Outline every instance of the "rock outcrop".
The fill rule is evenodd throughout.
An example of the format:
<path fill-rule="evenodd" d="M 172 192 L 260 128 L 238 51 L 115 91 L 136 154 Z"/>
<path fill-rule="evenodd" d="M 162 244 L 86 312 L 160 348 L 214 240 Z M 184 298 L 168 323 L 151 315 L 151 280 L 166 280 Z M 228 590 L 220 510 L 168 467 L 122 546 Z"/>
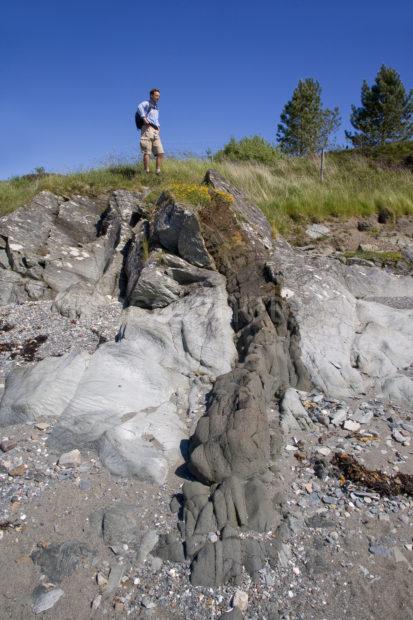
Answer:
<path fill-rule="evenodd" d="M 0 304 L 21 303 L 25 301 L 57 298 L 55 307 L 68 315 L 78 316 L 80 312 L 88 312 L 89 302 L 103 304 L 103 296 L 122 296 L 124 251 L 133 233 L 133 228 L 146 212 L 142 194 L 117 189 L 110 197 L 104 196 L 92 199 L 76 195 L 69 199 L 44 191 L 37 195 L 28 206 L 13 212 L 0 219 Z"/>
<path fill-rule="evenodd" d="M 172 532 L 160 538 L 154 553 L 171 561 L 191 560 L 192 584 L 206 586 L 239 583 L 244 568 L 254 580 L 265 565 L 277 563 L 283 518 L 277 484 L 277 461 L 283 433 L 312 430 L 315 423 L 301 401 L 300 392 L 312 384 L 334 399 L 372 392 L 406 404 L 413 398 L 413 330 L 413 278 L 401 278 L 374 267 L 344 264 L 332 258 L 311 259 L 282 240 L 272 241 L 270 226 L 262 213 L 215 171 L 209 171 L 204 181 L 211 199 L 197 208 L 178 202 L 170 192 L 164 192 L 152 211 L 145 206 L 142 195 L 120 190 L 97 200 L 75 197 L 68 201 L 43 191 L 30 205 L 0 220 L 0 273 L 2 303 L 46 298 L 54 310 L 73 320 L 86 316 L 114 296 L 124 306 L 123 319 L 116 341 L 102 342 L 94 352 L 71 353 L 19 368 L 9 374 L 0 407 L 0 424 L 31 422 L 46 416 L 59 416 L 49 438 L 49 448 L 56 451 L 93 448 L 111 473 L 162 484 L 184 455 L 187 461 L 178 534 Z M 274 533 L 267 541 L 249 533 Z M 332 424 L 344 421 L 338 413 Z"/>
<path fill-rule="evenodd" d="M 57 451 L 91 447 L 96 449 L 102 461 L 112 473 L 162 483 L 179 459 L 181 446 L 188 439 L 188 431 L 213 381 L 231 369 L 236 354 L 224 276 L 214 270 L 198 267 L 202 263 L 214 267 L 199 234 L 189 237 L 199 225 L 196 215 L 178 205 L 177 210 L 186 217 L 171 218 L 168 238 L 165 211 L 161 203 L 154 221 L 150 224 L 136 194 L 115 191 L 104 213 L 91 201 L 77 199 L 69 205 L 50 194 L 43 194 L 26 209 L 20 210 L 2 222 L 2 233 L 15 253 L 13 267 L 19 266 L 23 280 L 19 285 L 22 296 L 29 276 L 23 268 L 30 254 L 33 264 L 60 234 L 61 246 L 55 248 L 55 255 L 86 253 L 85 244 L 93 261 L 56 258 L 54 263 L 37 263 L 42 283 L 50 285 L 47 295 L 55 296 L 52 306 L 63 315 L 74 319 L 93 311 L 94 306 L 106 302 L 100 290 L 112 281 L 111 292 L 123 295 L 126 308 L 117 341 L 101 344 L 93 355 L 85 352 L 44 359 L 33 367 L 17 368 L 8 377 L 0 411 L 1 424 L 35 421 L 40 416 L 60 416 L 48 444 Z M 44 206 L 45 214 L 38 233 L 30 236 L 27 247 L 22 245 L 31 221 Z M 168 252 L 177 230 L 183 226 L 185 234 L 173 249 L 191 261 Z M 74 225 L 62 224 L 69 208 L 73 209 Z M 54 285 L 49 276 L 51 264 L 58 279 Z"/>
<path fill-rule="evenodd" d="M 351 397 L 370 392 L 389 400 L 409 405 L 413 398 L 413 378 L 411 372 L 413 361 L 413 277 L 395 275 L 377 267 L 365 265 L 346 265 L 335 259 L 318 257 L 310 260 L 305 252 L 291 248 L 283 239 L 274 243 L 273 266 L 283 281 L 282 296 L 287 300 L 300 332 L 301 359 L 315 385 L 333 398 Z"/>
<path fill-rule="evenodd" d="M 272 245 L 270 228 L 262 213 L 247 201 L 238 190 L 211 170 L 205 180 L 212 193 L 211 203 L 197 212 L 206 248 L 218 269 L 226 278 L 228 297 L 233 313 L 233 325 L 239 358 L 231 371 L 218 377 L 209 395 L 205 414 L 199 421 L 190 444 L 189 469 L 199 481 L 187 482 L 183 487 L 184 507 L 181 531 L 187 557 L 192 559 L 192 583 L 198 585 L 219 585 L 229 581 L 238 582 L 244 565 L 249 567 L 253 576 L 273 550 L 257 545 L 252 550 L 253 541 L 240 541 L 240 528 L 264 532 L 276 528 L 280 519 L 266 485 L 268 471 L 281 440 L 281 432 L 278 417 L 272 413 L 276 395 L 281 394 L 288 385 L 300 387 L 306 384 L 306 373 L 298 358 L 298 334 L 268 266 Z M 168 213 L 173 213 L 173 205 L 168 205 Z"/>

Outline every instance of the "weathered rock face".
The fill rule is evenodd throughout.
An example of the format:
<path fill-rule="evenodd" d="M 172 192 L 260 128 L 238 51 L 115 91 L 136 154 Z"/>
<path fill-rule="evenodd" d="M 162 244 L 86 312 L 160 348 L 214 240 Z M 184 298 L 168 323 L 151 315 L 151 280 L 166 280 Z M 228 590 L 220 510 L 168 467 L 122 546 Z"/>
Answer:
<path fill-rule="evenodd" d="M 229 371 L 236 357 L 224 276 L 212 270 L 198 267 L 177 256 L 170 254 L 159 245 L 158 220 L 163 218 L 162 205 L 158 210 L 151 230 L 144 211 L 134 210 L 135 196 L 117 192 L 111 199 L 111 209 L 122 221 L 124 289 L 129 307 L 125 313 L 118 340 L 101 345 L 93 355 L 85 353 L 46 359 L 31 368 L 19 369 L 9 375 L 0 411 L 0 419 L 3 424 L 36 420 L 41 414 L 61 417 L 50 438 L 49 445 L 60 451 L 89 446 L 96 449 L 102 461 L 114 474 L 139 478 L 162 483 L 178 458 L 181 442 L 188 437 L 188 427 L 216 377 Z M 101 285 L 93 273 L 57 294 L 52 306 L 65 316 L 75 318 L 90 311 L 103 298 L 95 284 Z M 193 242 L 188 238 L 183 253 L 199 265 L 199 238 Z M 102 220 L 105 224 L 101 232 L 109 238 L 114 216 Z M 196 217 L 188 209 L 182 222 L 186 231 L 192 218 L 197 223 Z M 133 229 L 124 222 L 125 218 L 135 225 Z M 113 274 L 118 282 L 122 279 L 119 274 Z M 176 227 L 176 220 L 172 218 L 172 226 Z M 209 256 L 204 248 L 205 261 Z"/>
<path fill-rule="evenodd" d="M 85 297 L 85 287 L 92 291 L 96 288 L 104 295 L 119 295 L 119 275 L 123 261 L 119 259 L 117 250 L 120 239 L 123 246 L 132 233 L 130 224 L 143 214 L 142 195 L 119 190 L 109 199 L 105 196 L 95 200 L 75 195 L 69 201 L 45 191 L 36 196 L 29 206 L 20 209 L 0 219 L 0 246 L 1 250 L 0 287 L 0 303 L 24 302 L 28 300 L 53 299 L 58 294 L 65 292 L 64 303 L 56 303 L 57 310 L 61 307 L 70 316 L 87 309 L 87 303 L 79 303 L 80 297 Z M 110 277 L 113 262 L 118 273 Z M 95 295 L 95 303 L 102 303 L 102 299 Z"/>
<path fill-rule="evenodd" d="M 314 384 L 330 396 L 338 398 L 358 395 L 373 390 L 376 395 L 406 404 L 412 403 L 413 395 L 413 381 L 409 369 L 413 363 L 413 278 L 408 276 L 397 276 L 376 267 L 355 265 L 347 266 L 334 259 L 320 258 L 309 260 L 305 253 L 292 249 L 285 241 L 277 241 L 272 259 L 284 281 L 282 294 L 287 298 L 300 332 L 302 361 L 308 370 Z"/>
<path fill-rule="evenodd" d="M 210 205 L 197 211 L 206 248 L 220 272 L 226 276 L 228 298 L 233 311 L 233 327 L 236 334 L 238 361 L 230 372 L 218 377 L 209 396 L 206 413 L 199 421 L 191 441 L 189 467 L 199 482 L 189 482 L 184 485 L 184 522 L 181 527 L 187 556 L 192 559 L 192 583 L 199 585 L 219 585 L 228 581 L 237 583 L 249 555 L 239 536 L 239 527 L 265 531 L 277 527 L 278 518 L 264 482 L 271 458 L 271 436 L 276 436 L 275 445 L 281 434 L 278 419 L 271 421 L 270 408 L 277 393 L 281 393 L 289 384 L 302 386 L 307 379 L 297 356 L 297 335 L 267 265 L 271 255 L 271 231 L 261 212 L 247 202 L 243 196 L 216 173 L 209 171 L 205 181 L 215 192 Z M 256 560 L 262 567 L 268 552 L 260 548 Z M 231 201 L 219 202 L 219 191 L 232 197 Z M 214 543 L 207 534 L 218 530 L 220 534 Z"/>
<path fill-rule="evenodd" d="M 298 355 L 298 331 L 283 297 L 271 259 L 271 232 L 264 215 L 216 173 L 210 170 L 205 180 L 211 192 L 210 205 L 194 209 L 176 202 L 172 195 L 164 193 L 151 216 L 136 207 L 135 196 L 122 192 L 113 193 L 103 214 L 93 205 L 81 233 L 77 233 L 86 203 L 78 199 L 69 206 L 48 195 L 49 211 L 41 238 L 32 242 L 29 249 L 36 258 L 53 236 L 54 253 L 40 265 L 39 278 L 55 297 L 54 308 L 69 317 L 76 318 L 116 286 L 127 306 L 117 341 L 101 344 L 93 355 L 85 353 L 44 360 L 33 367 L 10 373 L 0 411 L 2 424 L 35 419 L 40 415 L 56 415 L 60 418 L 48 440 L 51 447 L 60 451 L 92 446 L 112 473 L 162 483 L 178 457 L 180 445 L 188 435 L 188 413 L 191 424 L 198 411 L 204 412 L 191 439 L 188 465 L 197 481 L 185 482 L 182 539 L 162 547 L 165 556 L 186 554 L 192 561 L 192 583 L 215 586 L 228 581 L 238 582 L 244 564 L 253 576 L 274 550 L 239 539 L 240 528 L 263 532 L 276 529 L 280 520 L 267 486 L 269 469 L 282 433 L 274 408 L 275 400 L 288 386 L 305 387 L 307 377 Z M 26 250 L 22 245 L 13 259 L 18 277 L 28 279 Z M 11 223 L 2 238 L 14 244 Z M 71 227 L 68 209 L 73 207 L 76 226 Z M 65 252 L 80 259 L 68 261 Z"/>
<path fill-rule="evenodd" d="M 87 368 L 79 383 L 75 396 L 64 410 L 51 438 L 52 442 L 61 449 L 88 444 L 96 444 L 101 459 L 112 472 L 121 475 L 132 475 L 161 482 L 165 480 L 168 470 L 177 460 L 181 441 L 186 437 L 186 417 L 189 410 L 189 398 L 191 391 L 202 393 L 216 376 L 229 370 L 235 354 L 230 327 L 230 310 L 226 302 L 224 278 L 212 272 L 210 278 L 206 273 L 207 286 L 193 286 L 174 302 L 154 312 L 132 306 L 128 311 L 120 333 L 120 342 L 103 344 L 91 358 Z M 187 267 L 189 276 L 193 269 L 181 260 L 180 269 Z M 198 379 L 203 376 L 204 384 Z M 91 385 L 94 395 L 91 399 Z"/>

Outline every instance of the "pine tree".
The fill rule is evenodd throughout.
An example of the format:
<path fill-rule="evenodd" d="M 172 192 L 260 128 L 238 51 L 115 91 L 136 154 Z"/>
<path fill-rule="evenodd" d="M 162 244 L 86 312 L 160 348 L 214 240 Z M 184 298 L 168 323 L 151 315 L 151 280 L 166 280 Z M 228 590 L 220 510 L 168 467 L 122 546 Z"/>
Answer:
<path fill-rule="evenodd" d="M 375 79 L 375 83 L 370 87 L 366 81 L 363 82 L 361 92 L 361 107 L 352 106 L 351 123 L 357 133 L 346 132 L 346 136 L 355 147 L 381 145 L 385 143 L 409 139 L 413 136 L 413 90 L 407 93 L 398 73 L 395 69 L 382 65 Z"/>
<path fill-rule="evenodd" d="M 318 81 L 308 78 L 299 82 L 293 93 L 291 100 L 287 102 L 280 117 L 281 122 L 278 126 L 277 137 L 281 150 L 286 153 L 301 156 L 311 154 L 328 147 L 330 135 L 336 131 L 340 124 L 339 109 L 335 108 L 331 110 L 322 108 L 321 95 L 321 87 Z"/>

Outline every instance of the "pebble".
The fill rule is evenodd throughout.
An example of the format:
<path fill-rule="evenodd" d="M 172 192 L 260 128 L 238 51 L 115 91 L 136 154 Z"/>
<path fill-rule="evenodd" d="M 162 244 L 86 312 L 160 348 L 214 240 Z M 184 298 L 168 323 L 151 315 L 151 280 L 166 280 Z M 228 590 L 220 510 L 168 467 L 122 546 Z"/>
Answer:
<path fill-rule="evenodd" d="M 152 609 L 156 608 L 156 603 L 149 597 L 145 595 L 144 595 L 141 600 L 141 605 L 147 609 Z"/>
<path fill-rule="evenodd" d="M 101 573 L 98 573 L 96 576 L 96 581 L 98 585 L 101 589 L 103 589 L 107 586 L 108 582 L 107 578 Z"/>
<path fill-rule="evenodd" d="M 399 443 L 403 444 L 407 444 L 410 443 L 411 437 L 408 432 L 402 429 L 400 430 L 396 428 L 395 427 L 392 431 L 392 435 L 393 439 Z"/>
<path fill-rule="evenodd" d="M 313 395 L 312 400 L 313 402 L 318 404 L 322 402 L 324 399 L 324 395 L 322 394 L 318 394 L 314 396 Z"/>
<path fill-rule="evenodd" d="M 372 410 L 365 410 L 359 409 L 352 415 L 352 419 L 357 422 L 361 424 L 368 424 L 373 419 L 374 415 L 374 414 Z"/>
<path fill-rule="evenodd" d="M 331 453 L 331 449 L 325 446 L 323 447 L 318 447 L 316 450 L 318 453 L 324 456 L 329 456 Z"/>
<path fill-rule="evenodd" d="M 47 430 L 50 426 L 50 424 L 46 422 L 40 422 L 35 424 L 35 428 L 36 428 L 41 431 L 43 431 Z"/>
<path fill-rule="evenodd" d="M 322 498 L 323 503 L 330 505 L 333 504 L 337 504 L 338 500 L 338 498 L 336 497 L 325 495 Z"/>
<path fill-rule="evenodd" d="M 101 594 L 97 594 L 94 598 L 91 605 L 91 608 L 94 610 L 98 609 L 100 605 L 102 600 L 102 596 Z"/>
<path fill-rule="evenodd" d="M 391 555 L 391 550 L 390 548 L 385 546 L 386 545 L 371 543 L 369 546 L 369 552 L 373 554 L 373 555 L 377 555 L 383 557 L 390 557 Z"/>
<path fill-rule="evenodd" d="M 33 613 L 37 615 L 52 608 L 64 594 L 63 590 L 59 588 L 55 588 L 55 589 L 48 591 L 43 592 L 36 596 L 35 602 L 32 608 Z"/>
<path fill-rule="evenodd" d="M 24 476 L 24 475 L 26 471 L 26 466 L 25 464 L 21 464 L 17 466 L 10 469 L 8 473 L 9 473 L 10 476 L 15 477 Z"/>
<path fill-rule="evenodd" d="M 249 599 L 247 592 L 240 590 L 236 590 L 233 597 L 232 602 L 233 607 L 238 607 L 241 611 L 245 611 L 247 609 L 248 605 L 248 597 Z"/>
<path fill-rule="evenodd" d="M 78 467 L 81 463 L 81 452 L 77 449 L 72 450 L 72 451 L 65 453 L 61 455 L 58 461 L 58 465 L 62 467 L 69 468 Z"/>
<path fill-rule="evenodd" d="M 175 514 L 179 512 L 181 504 L 176 496 L 174 496 L 171 500 L 170 504 L 170 508 L 171 512 Z"/>
<path fill-rule="evenodd" d="M 0 443 L 0 448 L 4 453 L 8 452 L 17 447 L 17 442 L 13 440 L 7 439 L 3 439 Z"/>
<path fill-rule="evenodd" d="M 346 430 L 354 432 L 358 431 L 361 427 L 360 423 L 352 420 L 346 420 L 343 425 L 343 428 Z"/>
<path fill-rule="evenodd" d="M 343 409 L 339 409 L 333 416 L 331 420 L 332 424 L 335 426 L 339 426 L 345 421 L 347 417 L 347 411 Z"/>

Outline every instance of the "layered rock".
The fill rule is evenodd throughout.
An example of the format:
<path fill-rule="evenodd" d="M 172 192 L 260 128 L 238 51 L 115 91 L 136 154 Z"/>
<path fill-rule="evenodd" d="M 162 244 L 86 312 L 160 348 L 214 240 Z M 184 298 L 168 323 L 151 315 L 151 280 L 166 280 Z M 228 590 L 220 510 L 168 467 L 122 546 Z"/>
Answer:
<path fill-rule="evenodd" d="M 0 407 L 0 419 L 3 424 L 36 420 L 38 416 L 60 416 L 48 444 L 59 451 L 92 446 L 112 473 L 124 476 L 133 475 L 145 480 L 164 482 L 169 470 L 179 460 L 181 444 L 188 438 L 188 429 L 215 377 L 230 371 L 236 355 L 224 276 L 213 270 L 197 267 L 202 261 L 212 266 L 212 260 L 203 248 L 204 261 L 200 260 L 200 239 L 187 237 L 181 252 L 195 264 L 167 252 L 160 244 L 159 232 L 163 209 L 161 203 L 152 225 L 144 218 L 145 212 L 136 208 L 136 196 L 116 191 L 110 200 L 109 215 L 106 211 L 99 219 L 100 235 L 93 243 L 103 251 L 106 246 L 100 239 L 113 239 L 114 230 L 121 241 L 122 260 L 114 279 L 120 284 L 123 277 L 126 310 L 117 341 L 103 344 L 92 354 L 85 353 L 45 359 L 31 368 L 17 369 L 7 377 L 5 394 Z M 103 297 L 97 290 L 109 273 L 91 270 L 83 273 L 82 279 L 58 293 L 52 305 L 64 315 L 74 319 L 90 311 Z M 199 225 L 195 215 L 179 206 L 179 213 L 185 212 L 185 218 L 180 220 L 191 232 Z M 60 227 L 51 228 L 49 219 L 40 243 L 47 244 L 52 231 L 55 238 Z M 53 217 L 59 217 L 59 202 L 55 199 Z M 170 239 L 176 224 L 172 217 Z M 28 253 L 21 247 L 21 256 Z"/>
<path fill-rule="evenodd" d="M 226 276 L 228 298 L 233 311 L 233 326 L 237 341 L 238 360 L 233 369 L 217 379 L 209 395 L 206 413 L 199 421 L 190 444 L 189 469 L 199 481 L 184 483 L 184 522 L 180 525 L 186 554 L 192 561 L 192 583 L 199 585 L 219 585 L 228 581 L 238 582 L 244 565 L 248 566 L 253 575 L 262 567 L 271 550 L 240 539 L 239 528 L 263 532 L 276 529 L 280 518 L 275 509 L 272 495 L 266 485 L 269 466 L 282 437 L 278 418 L 273 416 L 271 408 L 275 403 L 275 397 L 289 385 L 302 386 L 306 384 L 306 377 L 297 355 L 298 335 L 269 268 L 272 244 L 270 227 L 261 212 L 247 201 L 238 190 L 211 170 L 205 180 L 211 191 L 211 203 L 197 212 L 206 248 L 220 272 Z M 168 205 L 168 213 L 173 212 L 173 205 Z M 176 540 L 170 543 L 175 549 Z"/>
<path fill-rule="evenodd" d="M 301 356 L 314 384 L 330 396 L 336 398 L 351 397 L 373 391 L 375 395 L 409 405 L 413 398 L 413 380 L 411 370 L 413 363 L 413 278 L 409 276 L 398 276 L 373 266 L 363 265 L 346 265 L 332 258 L 315 258 L 310 260 L 304 252 L 291 248 L 284 240 L 279 240 L 274 244 L 273 265 L 283 279 L 282 295 L 286 298 L 299 328 L 301 339 Z"/>
<path fill-rule="evenodd" d="M 119 281 L 123 265 L 123 256 L 119 253 L 132 234 L 131 224 L 143 214 L 142 195 L 118 190 L 110 198 L 103 196 L 94 200 L 81 196 L 74 196 L 69 200 L 45 191 L 37 195 L 28 206 L 15 211 L 0 219 L 0 304 L 19 303 L 30 300 L 52 299 L 65 291 L 64 302 L 55 304 L 57 309 L 63 308 L 66 315 L 78 315 L 87 309 L 87 300 L 98 290 L 102 295 L 119 296 Z M 96 293 L 94 302 L 104 303 Z M 73 309 L 68 306 L 73 294 Z"/>

